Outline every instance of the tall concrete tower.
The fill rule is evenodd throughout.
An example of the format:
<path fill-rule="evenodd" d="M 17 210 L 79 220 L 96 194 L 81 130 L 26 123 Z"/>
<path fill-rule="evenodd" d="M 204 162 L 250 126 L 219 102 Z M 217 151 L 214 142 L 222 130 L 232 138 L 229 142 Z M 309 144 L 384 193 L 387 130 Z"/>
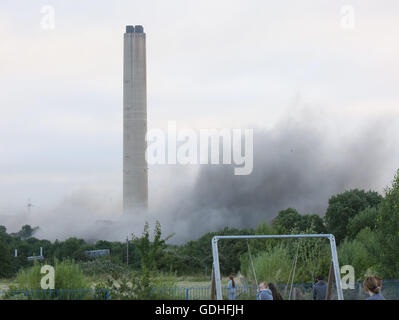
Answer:
<path fill-rule="evenodd" d="M 142 26 L 126 26 L 126 32 L 124 36 L 123 96 L 123 204 L 125 213 L 135 213 L 142 210 L 146 210 L 148 206 L 148 184 L 147 163 L 145 157 L 146 148 L 147 116 L 146 75 L 146 37 Z"/>

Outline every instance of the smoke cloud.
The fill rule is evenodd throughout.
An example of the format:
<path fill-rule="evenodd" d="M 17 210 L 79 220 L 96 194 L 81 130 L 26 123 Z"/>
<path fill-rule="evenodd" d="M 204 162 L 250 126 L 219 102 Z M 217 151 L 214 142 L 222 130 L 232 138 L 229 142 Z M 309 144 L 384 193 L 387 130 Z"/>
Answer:
<path fill-rule="evenodd" d="M 382 192 L 384 187 L 390 183 L 396 169 L 397 152 L 393 146 L 398 142 L 394 134 L 399 124 L 394 120 L 381 118 L 364 122 L 360 125 L 345 125 L 325 117 L 314 111 L 304 110 L 285 117 L 270 129 L 254 129 L 254 167 L 251 175 L 237 177 L 233 172 L 234 165 L 204 165 L 200 166 L 156 165 L 149 168 L 150 186 L 150 212 L 132 216 L 122 215 L 121 199 L 111 202 L 104 201 L 106 194 L 94 194 L 89 190 L 81 190 L 62 201 L 57 207 L 50 210 L 1 217 L 2 224 L 15 228 L 27 224 L 41 227 L 34 236 L 52 240 L 74 236 L 92 240 L 123 240 L 132 233 L 140 235 L 147 220 L 151 227 L 159 219 L 164 235 L 175 233 L 170 242 L 179 243 L 196 238 L 209 231 L 215 231 L 226 226 L 239 228 L 252 227 L 265 220 L 270 222 L 282 209 L 293 207 L 302 213 L 316 213 L 323 217 L 331 195 L 353 188 L 371 189 Z"/>

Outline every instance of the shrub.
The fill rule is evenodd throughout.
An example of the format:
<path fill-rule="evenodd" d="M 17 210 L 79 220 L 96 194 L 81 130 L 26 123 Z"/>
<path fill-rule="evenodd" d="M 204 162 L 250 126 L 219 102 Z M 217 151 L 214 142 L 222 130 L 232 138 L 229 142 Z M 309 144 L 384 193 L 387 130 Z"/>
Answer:
<path fill-rule="evenodd" d="M 13 258 L 10 253 L 10 251 L 8 247 L 5 242 L 3 242 L 0 238 L 0 277 L 8 277 L 12 275 L 14 267 L 13 262 Z"/>
<path fill-rule="evenodd" d="M 287 281 L 290 273 L 292 263 L 292 259 L 289 254 L 287 248 L 282 245 L 278 245 L 273 248 L 269 251 L 266 251 L 261 253 L 255 257 L 253 257 L 253 262 L 256 275 L 258 282 L 265 281 L 277 283 L 282 283 Z M 242 267 L 242 271 L 250 280 L 254 280 L 254 276 L 250 260 Z"/>
<path fill-rule="evenodd" d="M 176 284 L 172 281 L 166 281 L 160 277 L 156 277 L 148 271 L 137 273 L 131 273 L 115 274 L 100 282 L 96 285 L 96 289 L 100 290 L 104 289 L 111 290 L 112 294 L 111 295 L 112 299 L 121 300 L 143 300 L 166 299 L 171 297 L 162 293 L 162 290 L 155 291 L 154 288 L 167 288 L 172 289 Z"/>
<path fill-rule="evenodd" d="M 350 265 L 354 267 L 356 280 L 360 280 L 363 279 L 365 273 L 370 266 L 370 263 L 367 250 L 363 243 L 357 239 L 350 241 L 345 239 L 338 248 L 337 248 L 340 266 L 346 265 Z"/>
<path fill-rule="evenodd" d="M 84 274 L 90 276 L 108 275 L 110 274 L 121 273 L 125 271 L 126 267 L 112 261 L 110 258 L 106 257 L 100 257 L 96 259 L 80 263 L 80 266 Z"/>
<path fill-rule="evenodd" d="M 55 289 L 78 289 L 87 288 L 89 285 L 88 279 L 84 275 L 78 264 L 77 264 L 72 260 L 65 260 L 61 262 L 56 260 L 54 268 L 55 272 Z M 45 275 L 40 273 L 42 265 L 36 262 L 33 266 L 27 269 L 23 269 L 18 272 L 15 283 L 18 289 L 31 290 L 36 290 L 41 289 L 41 278 Z"/>

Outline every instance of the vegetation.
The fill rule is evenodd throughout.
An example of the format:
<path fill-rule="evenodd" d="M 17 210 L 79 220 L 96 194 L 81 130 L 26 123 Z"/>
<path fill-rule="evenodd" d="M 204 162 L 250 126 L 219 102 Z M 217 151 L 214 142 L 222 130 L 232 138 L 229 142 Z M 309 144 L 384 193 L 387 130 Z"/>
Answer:
<path fill-rule="evenodd" d="M 350 220 L 355 218 L 359 213 L 368 208 L 377 208 L 383 198 L 376 192 L 370 191 L 366 192 L 362 190 L 355 189 L 330 197 L 328 208 L 326 212 L 325 219 L 327 230 L 336 236 L 335 237 L 338 244 L 347 236 L 352 233 L 350 229 L 349 231 Z"/>
<path fill-rule="evenodd" d="M 60 262 L 56 259 L 54 267 L 55 275 L 55 289 L 77 289 L 88 288 L 90 284 L 88 280 L 83 273 L 79 265 L 72 260 L 67 259 Z M 32 267 L 25 269 L 21 269 L 16 276 L 15 285 L 15 289 L 32 290 L 37 290 L 41 289 L 41 279 L 43 276 L 41 269 L 43 265 L 36 262 Z"/>
<path fill-rule="evenodd" d="M 361 280 L 367 274 L 377 274 L 386 279 L 399 279 L 399 176 L 399 169 L 391 185 L 386 188 L 383 196 L 376 192 L 355 189 L 331 196 L 324 218 L 314 214 L 303 214 L 292 208 L 282 209 L 270 223 L 263 221 L 253 229 L 224 228 L 216 232 L 209 232 L 199 238 L 180 245 L 171 245 L 166 242 L 171 236 L 163 238 L 160 223 L 155 223 L 153 236 L 150 236 L 150 227 L 147 223 L 140 237 L 133 235 L 129 243 L 129 265 L 126 259 L 126 243 L 104 241 L 90 242 L 72 237 L 63 241 L 38 240 L 34 236 L 36 228 L 26 225 L 18 232 L 9 234 L 4 226 L 0 226 L 0 278 L 15 277 L 15 286 L 19 288 L 38 288 L 40 284 L 40 264 L 27 261 L 27 256 L 39 255 L 39 248 L 43 247 L 45 258 L 41 263 L 53 265 L 56 270 L 56 288 L 88 287 L 92 284 L 99 288 L 117 288 L 115 297 L 119 299 L 154 298 L 161 297 L 151 289 L 164 286 L 172 287 L 176 285 L 176 279 L 182 276 L 209 280 L 212 266 L 211 238 L 215 235 L 271 234 L 331 233 L 336 236 L 340 265 L 350 264 L 354 267 L 357 280 Z M 248 247 L 251 251 L 254 267 L 259 281 L 264 280 L 285 283 L 292 277 L 294 259 L 298 250 L 294 282 L 312 282 L 319 273 L 327 277 L 331 258 L 329 243 L 324 239 L 310 239 L 292 240 L 224 240 L 219 242 L 219 256 L 221 272 L 224 276 L 241 273 L 251 282 L 254 278 Z M 84 250 L 110 249 L 110 255 L 94 259 L 87 256 Z M 18 257 L 14 257 L 14 249 L 18 249 Z"/>

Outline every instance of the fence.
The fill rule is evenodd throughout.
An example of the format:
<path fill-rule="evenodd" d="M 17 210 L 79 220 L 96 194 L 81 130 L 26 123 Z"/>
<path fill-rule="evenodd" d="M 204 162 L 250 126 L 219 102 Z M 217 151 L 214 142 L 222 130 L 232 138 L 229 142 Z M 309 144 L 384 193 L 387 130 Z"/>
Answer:
<path fill-rule="evenodd" d="M 41 289 L 31 290 L 21 290 L 13 289 L 11 290 L 4 290 L 0 292 L 0 299 L 13 300 L 110 300 L 111 290 L 107 289 L 55 289 L 51 290 L 49 289 L 45 290 Z"/>
<path fill-rule="evenodd" d="M 44 300 L 109 300 L 113 299 L 113 291 L 106 289 L 57 289 L 53 290 L 3 290 L 0 294 L 0 299 L 15 299 Z M 211 286 L 204 287 L 192 287 L 188 288 L 182 287 L 174 287 L 152 288 L 152 292 L 157 299 L 186 300 L 209 300 L 211 297 Z M 291 300 L 311 300 L 313 297 L 313 291 L 312 284 L 294 284 L 291 291 L 290 285 L 281 284 L 276 286 L 280 292 L 284 300 L 288 300 L 291 292 Z M 399 300 L 399 280 L 384 280 L 382 293 L 387 300 Z M 235 300 L 255 300 L 257 290 L 256 286 L 236 286 Z M 362 282 L 355 282 L 355 289 L 349 289 L 343 290 L 345 300 L 364 300 L 367 296 L 364 291 Z M 223 299 L 228 299 L 228 287 L 222 287 Z M 332 286 L 331 299 L 337 299 L 335 286 Z"/>
<path fill-rule="evenodd" d="M 182 287 L 168 288 L 153 288 L 154 294 L 160 299 L 197 300 L 209 300 L 211 296 L 211 286 L 205 287 L 194 287 L 186 288 Z M 313 300 L 313 284 L 294 284 L 291 291 L 291 285 L 282 284 L 276 285 L 276 286 L 284 300 L 288 300 L 291 295 L 291 300 Z M 387 300 L 399 300 L 399 280 L 385 280 L 383 283 L 383 288 L 382 293 Z M 344 298 L 346 300 L 364 300 L 368 295 L 365 293 L 362 282 L 355 282 L 354 289 L 347 289 L 343 290 Z M 256 299 L 257 286 L 236 286 L 235 299 L 238 300 L 252 300 Z M 331 299 L 336 301 L 337 295 L 335 285 L 333 285 L 331 292 Z M 223 299 L 228 299 L 228 287 L 222 287 L 222 291 Z"/>

